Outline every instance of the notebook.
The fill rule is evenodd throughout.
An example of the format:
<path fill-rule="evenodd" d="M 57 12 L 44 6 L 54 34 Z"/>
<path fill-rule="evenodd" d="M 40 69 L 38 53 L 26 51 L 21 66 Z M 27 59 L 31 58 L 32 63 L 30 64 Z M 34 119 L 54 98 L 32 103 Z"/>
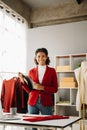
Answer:
<path fill-rule="evenodd" d="M 1 99 L 0 102 L 0 120 L 15 120 L 22 119 L 16 115 L 13 115 L 9 113 L 7 114 L 3 114 L 3 108 L 2 110 Z"/>

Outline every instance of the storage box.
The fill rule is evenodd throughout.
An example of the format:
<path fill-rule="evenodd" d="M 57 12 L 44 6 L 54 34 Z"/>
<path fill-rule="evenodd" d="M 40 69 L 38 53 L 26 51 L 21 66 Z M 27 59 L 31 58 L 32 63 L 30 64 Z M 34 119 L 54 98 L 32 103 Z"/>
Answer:
<path fill-rule="evenodd" d="M 62 77 L 61 80 L 61 82 L 74 82 L 75 78 L 74 80 L 74 77 Z"/>
<path fill-rule="evenodd" d="M 60 82 L 60 87 L 76 87 L 76 82 Z"/>
<path fill-rule="evenodd" d="M 68 65 L 66 66 L 57 66 L 57 72 L 65 72 L 70 71 L 70 66 Z"/>

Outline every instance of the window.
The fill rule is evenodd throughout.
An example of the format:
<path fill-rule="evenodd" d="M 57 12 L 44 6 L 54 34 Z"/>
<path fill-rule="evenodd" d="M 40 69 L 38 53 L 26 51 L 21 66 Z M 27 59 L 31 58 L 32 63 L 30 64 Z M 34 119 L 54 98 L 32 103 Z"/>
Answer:
<path fill-rule="evenodd" d="M 0 8 L 0 72 L 17 72 L 21 71 L 22 72 L 26 72 L 26 36 L 27 24 L 25 20 L 23 20 L 16 15 L 13 15 L 12 12 L 11 12 L 4 7 Z"/>
<path fill-rule="evenodd" d="M 19 16 L 17 14 L 13 14 L 13 11 L 8 10 L 2 5 L 0 5 L 0 96 L 1 94 L 1 89 L 2 83 L 4 79 L 8 79 L 16 75 L 17 75 L 18 72 L 21 72 L 26 73 L 26 37 L 27 23 L 24 19 L 20 17 L 19 19 Z"/>

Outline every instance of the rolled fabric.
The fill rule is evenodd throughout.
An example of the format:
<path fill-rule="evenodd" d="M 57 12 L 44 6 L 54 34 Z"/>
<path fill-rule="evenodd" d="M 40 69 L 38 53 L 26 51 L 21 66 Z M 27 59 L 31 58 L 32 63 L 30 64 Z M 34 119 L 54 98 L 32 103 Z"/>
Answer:
<path fill-rule="evenodd" d="M 60 119 L 68 119 L 70 117 L 68 116 L 53 115 L 50 115 L 48 116 L 23 116 L 22 119 L 26 121 L 34 122 L 39 121 L 51 120 Z"/>

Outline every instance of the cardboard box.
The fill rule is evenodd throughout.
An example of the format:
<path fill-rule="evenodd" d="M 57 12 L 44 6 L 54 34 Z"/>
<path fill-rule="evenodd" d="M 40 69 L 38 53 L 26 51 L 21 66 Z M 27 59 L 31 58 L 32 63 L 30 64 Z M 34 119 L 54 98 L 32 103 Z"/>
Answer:
<path fill-rule="evenodd" d="M 75 78 L 74 80 L 74 77 L 62 77 L 61 80 L 61 82 L 74 82 Z"/>
<path fill-rule="evenodd" d="M 70 66 L 68 65 L 66 66 L 57 66 L 57 72 L 65 72 L 70 71 Z"/>
<path fill-rule="evenodd" d="M 76 82 L 60 82 L 60 87 L 76 87 Z"/>

